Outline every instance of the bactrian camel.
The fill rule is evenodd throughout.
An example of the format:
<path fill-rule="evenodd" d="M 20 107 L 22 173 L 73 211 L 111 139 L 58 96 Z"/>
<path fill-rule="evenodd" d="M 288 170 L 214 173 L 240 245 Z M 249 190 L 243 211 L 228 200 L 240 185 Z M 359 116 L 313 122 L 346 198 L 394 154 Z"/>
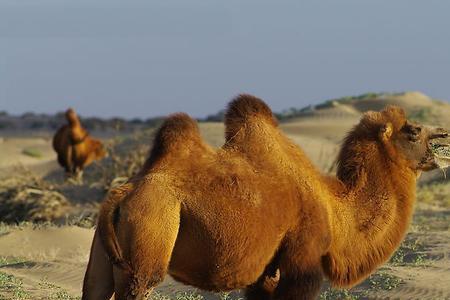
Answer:
<path fill-rule="evenodd" d="M 390 106 L 380 112 L 367 112 L 347 136 L 340 151 L 336 177 L 323 176 L 306 156 L 303 151 L 280 131 L 269 107 L 262 101 L 250 95 L 241 95 L 230 103 L 225 116 L 226 143 L 219 149 L 213 149 L 202 140 L 196 122 L 184 113 L 169 116 L 156 134 L 150 155 L 141 171 L 124 185 L 111 191 L 102 205 L 84 282 L 83 299 L 109 299 L 114 292 L 116 299 L 142 299 L 169 274 L 178 281 L 209 291 L 246 290 L 246 298 L 252 300 L 315 299 L 326 276 L 335 287 L 350 287 L 360 282 L 390 257 L 403 238 L 410 222 L 414 204 L 416 180 L 420 173 L 437 167 L 429 145 L 433 138 L 448 136 L 444 129 L 435 129 L 407 121 L 403 109 Z M 267 280 L 277 277 L 277 284 L 267 284 Z"/>
<path fill-rule="evenodd" d="M 55 134 L 53 138 L 53 147 L 57 155 L 57 159 L 59 163 L 65 170 L 67 176 L 74 176 L 81 179 L 82 173 L 84 169 L 95 160 L 100 160 L 106 156 L 106 152 L 100 140 L 92 138 L 82 126 L 78 117 L 74 110 L 70 108 L 66 112 L 65 114 L 68 124 L 63 125 Z"/>

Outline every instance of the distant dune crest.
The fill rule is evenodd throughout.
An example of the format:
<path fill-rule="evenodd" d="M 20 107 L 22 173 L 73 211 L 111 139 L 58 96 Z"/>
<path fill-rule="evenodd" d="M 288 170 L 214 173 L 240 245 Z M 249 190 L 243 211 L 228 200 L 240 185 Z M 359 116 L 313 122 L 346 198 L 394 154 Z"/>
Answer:
<path fill-rule="evenodd" d="M 359 118 L 361 114 L 369 110 L 378 111 L 389 105 L 394 105 L 402 107 L 405 111 L 410 119 L 424 123 L 448 127 L 450 126 L 450 103 L 443 101 L 434 99 L 420 92 L 414 91 L 413 92 L 395 93 L 369 93 L 358 96 L 344 97 L 326 101 L 317 105 L 312 105 L 299 110 L 292 110 L 276 115 L 282 120 L 291 122 L 301 120 L 307 118 L 326 118 L 330 119 L 341 118 Z"/>

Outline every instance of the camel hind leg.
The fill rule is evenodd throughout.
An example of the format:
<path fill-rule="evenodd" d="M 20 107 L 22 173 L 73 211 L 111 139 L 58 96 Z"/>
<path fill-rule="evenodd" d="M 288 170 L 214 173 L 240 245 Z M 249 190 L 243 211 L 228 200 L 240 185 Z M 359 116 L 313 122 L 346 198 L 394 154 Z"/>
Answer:
<path fill-rule="evenodd" d="M 127 183 L 110 191 L 107 197 L 103 202 L 96 231 L 95 232 L 91 249 L 89 261 L 85 275 L 83 286 L 83 300 L 94 300 L 109 299 L 114 292 L 114 286 L 112 257 L 108 250 L 108 242 L 113 241 L 113 234 L 105 229 L 105 222 L 112 227 L 112 231 L 114 231 L 114 220 L 112 215 L 110 219 L 110 214 L 114 215 L 117 211 L 120 204 L 133 188 L 133 184 Z"/>
<path fill-rule="evenodd" d="M 124 218 L 119 221 L 118 232 L 119 240 L 122 245 L 128 243 L 128 250 L 124 253 L 130 263 L 132 270 L 130 274 L 126 269 L 114 268 L 115 293 L 116 299 L 134 299 L 139 300 L 147 298 L 153 288 L 164 280 L 178 233 L 180 222 L 180 203 L 175 199 L 158 191 L 158 188 L 144 187 L 142 191 L 137 191 L 127 205 L 127 219 Z M 153 201 L 144 198 L 150 197 L 156 201 Z"/>
<path fill-rule="evenodd" d="M 104 249 L 97 230 L 96 230 L 91 250 L 88 266 L 85 275 L 83 286 L 83 293 L 82 300 L 105 300 L 110 299 L 114 291 L 113 272 L 112 266 Z"/>

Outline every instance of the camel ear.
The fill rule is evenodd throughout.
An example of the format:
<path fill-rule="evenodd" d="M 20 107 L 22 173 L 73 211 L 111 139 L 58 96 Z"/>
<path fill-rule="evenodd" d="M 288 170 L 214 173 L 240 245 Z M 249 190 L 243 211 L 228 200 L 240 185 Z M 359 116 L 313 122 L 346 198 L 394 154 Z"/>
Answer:
<path fill-rule="evenodd" d="M 385 142 L 389 141 L 392 135 L 393 131 L 393 127 L 392 123 L 388 122 L 383 126 L 381 127 L 380 132 L 380 137 L 383 142 Z"/>

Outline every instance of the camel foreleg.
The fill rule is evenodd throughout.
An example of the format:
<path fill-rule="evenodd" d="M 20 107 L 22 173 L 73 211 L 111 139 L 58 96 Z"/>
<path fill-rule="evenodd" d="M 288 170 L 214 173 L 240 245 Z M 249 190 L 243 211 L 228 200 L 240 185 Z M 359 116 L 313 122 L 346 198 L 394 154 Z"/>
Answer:
<path fill-rule="evenodd" d="M 275 270 L 277 271 L 273 274 L 266 274 L 266 273 L 261 276 L 257 282 L 247 287 L 245 294 L 247 300 L 271 300 L 273 293 L 278 285 L 279 279 L 279 270 Z"/>
<path fill-rule="evenodd" d="M 317 248 L 315 243 L 311 243 L 308 245 L 303 244 L 299 248 L 295 242 L 295 241 L 299 241 L 294 239 L 287 243 L 281 256 L 279 265 L 280 271 L 280 279 L 273 295 L 273 300 L 312 300 L 317 298 L 320 292 L 324 277 L 321 262 L 321 252 L 315 251 Z"/>
<path fill-rule="evenodd" d="M 312 271 L 295 274 L 287 274 L 281 277 L 280 281 L 274 295 L 273 300 L 311 300 L 316 299 L 319 294 L 323 279 L 322 273 L 317 271 Z"/>

